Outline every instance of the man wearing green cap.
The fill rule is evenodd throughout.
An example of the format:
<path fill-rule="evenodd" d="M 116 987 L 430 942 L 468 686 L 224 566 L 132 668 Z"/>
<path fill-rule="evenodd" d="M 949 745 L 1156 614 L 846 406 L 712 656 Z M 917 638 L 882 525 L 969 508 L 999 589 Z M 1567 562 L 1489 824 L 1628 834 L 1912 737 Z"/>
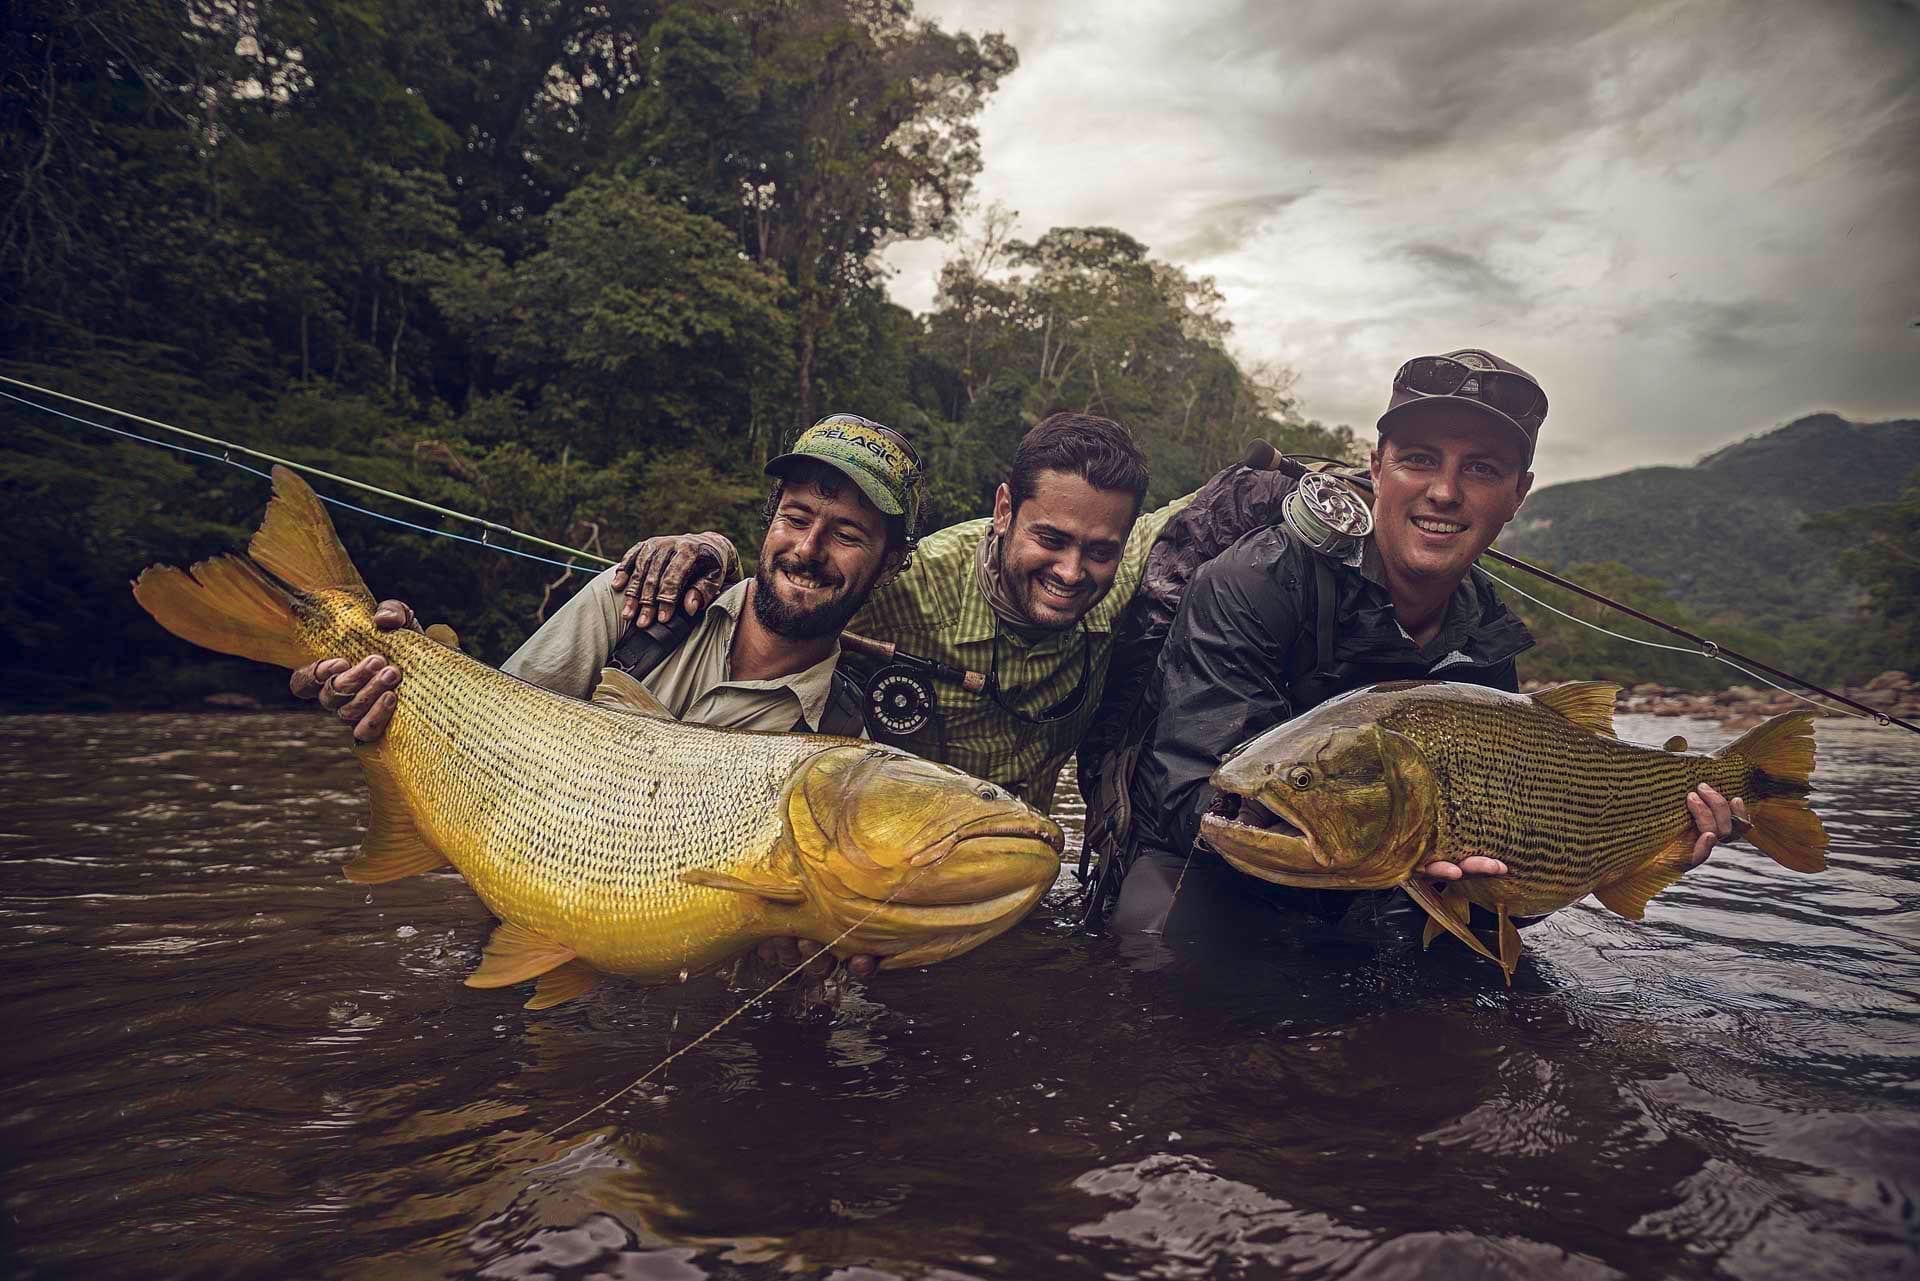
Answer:
<path fill-rule="evenodd" d="M 924 478 L 914 449 L 899 433 L 855 414 L 833 414 L 815 425 L 765 470 L 774 480 L 766 508 L 767 526 L 755 575 L 734 584 L 699 611 L 672 622 L 627 626 L 609 569 L 581 590 L 508 659 L 502 670 L 545 688 L 583 699 L 593 695 L 609 667 L 638 682 L 642 696 L 676 718 L 719 727 L 861 735 L 860 691 L 837 672 L 840 632 L 874 590 L 903 570 L 913 550 Z M 350 724 L 361 743 L 379 739 L 392 715 L 399 672 L 375 654 L 356 665 L 329 658 L 294 672 L 289 686 L 297 697 L 315 698 Z M 413 612 L 402 602 L 388 601 L 376 615 L 382 626 L 413 626 Z M 733 547 L 715 534 L 711 553 L 732 560 Z"/>

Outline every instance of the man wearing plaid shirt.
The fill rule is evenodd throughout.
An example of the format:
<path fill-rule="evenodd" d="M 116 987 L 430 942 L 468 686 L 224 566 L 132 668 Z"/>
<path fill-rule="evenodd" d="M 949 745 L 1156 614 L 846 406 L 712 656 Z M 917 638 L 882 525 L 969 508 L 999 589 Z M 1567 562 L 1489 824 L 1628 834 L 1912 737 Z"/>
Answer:
<path fill-rule="evenodd" d="M 875 592 L 847 630 L 894 644 L 905 653 L 987 676 L 986 688 L 976 693 L 944 681 L 937 684 L 938 709 L 925 727 L 911 734 L 874 736 L 1000 785 L 1044 811 L 1052 808 L 1059 772 L 1076 751 L 1098 708 L 1112 650 L 1113 624 L 1139 584 L 1149 548 L 1188 498 L 1140 517 L 1148 482 L 1147 461 L 1127 431 L 1109 418 L 1059 412 L 1030 430 L 1015 453 L 1008 480 L 997 489 L 993 516 L 955 524 L 921 539 L 905 572 Z M 710 533 L 704 546 L 681 538 L 684 555 L 665 555 L 643 543 L 628 553 L 649 569 L 625 582 L 629 611 L 645 625 L 713 575 Z"/>

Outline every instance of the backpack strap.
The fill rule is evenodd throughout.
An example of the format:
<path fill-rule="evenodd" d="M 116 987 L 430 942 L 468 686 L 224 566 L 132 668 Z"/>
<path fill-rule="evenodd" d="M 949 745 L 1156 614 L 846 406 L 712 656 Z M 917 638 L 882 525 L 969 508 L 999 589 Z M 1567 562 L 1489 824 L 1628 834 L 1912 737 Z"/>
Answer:
<path fill-rule="evenodd" d="M 865 727 L 865 711 L 866 701 L 862 687 L 837 664 L 832 673 L 829 694 L 821 715 L 820 733 L 852 738 L 858 738 Z"/>

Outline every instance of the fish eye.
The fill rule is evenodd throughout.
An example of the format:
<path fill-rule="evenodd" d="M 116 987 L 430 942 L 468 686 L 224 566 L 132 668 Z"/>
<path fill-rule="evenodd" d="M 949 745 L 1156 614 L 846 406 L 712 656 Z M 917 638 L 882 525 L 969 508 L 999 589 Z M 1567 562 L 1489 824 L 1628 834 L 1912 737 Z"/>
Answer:
<path fill-rule="evenodd" d="M 1309 767 L 1301 766 L 1296 766 L 1287 773 L 1288 781 L 1297 790 L 1308 790 L 1314 782 L 1314 773 Z"/>
<path fill-rule="evenodd" d="M 989 783 L 981 783 L 975 788 L 976 794 L 984 800 L 993 801 L 1001 799 L 1002 795 L 1000 789 Z"/>

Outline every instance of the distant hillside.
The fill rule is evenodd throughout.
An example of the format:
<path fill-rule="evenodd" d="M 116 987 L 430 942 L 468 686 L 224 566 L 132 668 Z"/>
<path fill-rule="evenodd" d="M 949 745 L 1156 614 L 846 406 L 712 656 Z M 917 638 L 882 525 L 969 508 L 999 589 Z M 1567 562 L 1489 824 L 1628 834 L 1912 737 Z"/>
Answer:
<path fill-rule="evenodd" d="M 1920 462 L 1920 419 L 1858 425 L 1831 414 L 1816 414 L 1716 451 L 1690 467 L 1650 467 L 1596 479 L 1550 486 L 1533 494 L 1498 546 L 1523 558 L 1562 565 L 1615 560 L 1662 583 L 1699 618 L 1743 621 L 1758 626 L 1839 621 L 1858 602 L 1859 590 L 1833 570 L 1829 546 L 1800 531 L 1807 517 L 1839 508 L 1891 501 Z"/>

